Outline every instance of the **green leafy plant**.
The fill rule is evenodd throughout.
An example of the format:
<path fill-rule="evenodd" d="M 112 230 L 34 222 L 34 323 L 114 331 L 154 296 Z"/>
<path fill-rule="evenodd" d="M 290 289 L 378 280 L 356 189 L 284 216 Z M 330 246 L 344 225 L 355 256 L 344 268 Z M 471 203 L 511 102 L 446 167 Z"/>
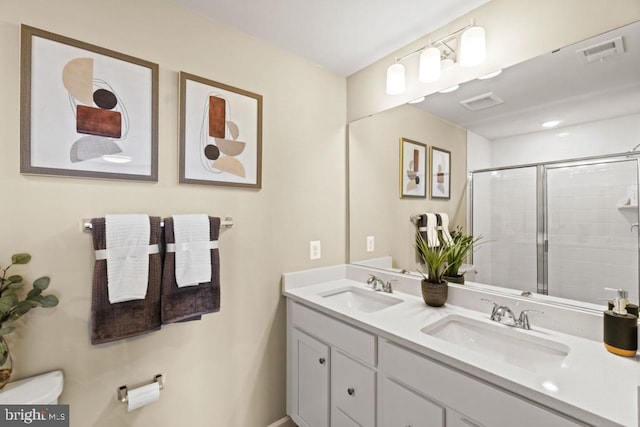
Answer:
<path fill-rule="evenodd" d="M 9 351 L 3 337 L 14 331 L 15 326 L 6 326 L 6 322 L 12 322 L 18 319 L 35 307 L 40 307 L 47 308 L 56 306 L 59 302 L 57 297 L 53 295 L 43 295 L 42 292 L 48 288 L 50 282 L 50 278 L 46 276 L 40 277 L 33 282 L 32 288 L 28 293 L 25 298 L 21 300 L 16 292 L 23 288 L 25 284 L 22 276 L 18 275 L 12 275 L 7 277 L 8 270 L 15 265 L 20 265 L 29 263 L 31 259 L 31 255 L 24 253 L 18 253 L 11 256 L 11 264 L 5 268 L 0 267 L 1 272 L 0 283 L 0 365 L 4 364 L 9 355 Z"/>
<path fill-rule="evenodd" d="M 425 265 L 426 271 L 418 270 L 426 282 L 438 284 L 444 282 L 443 276 L 447 268 L 448 257 L 452 247 L 441 244 L 438 246 L 430 246 L 419 231 L 417 229 L 416 232 L 415 247 L 423 264 Z"/>
<path fill-rule="evenodd" d="M 469 254 L 474 250 L 474 246 L 482 239 L 482 235 L 475 238 L 471 235 L 464 234 L 461 227 L 459 225 L 455 230 L 451 232 L 451 236 L 454 242 L 450 245 L 451 249 L 448 253 L 447 260 L 447 266 L 443 276 L 454 277 L 460 277 L 459 270 L 462 265 Z"/>

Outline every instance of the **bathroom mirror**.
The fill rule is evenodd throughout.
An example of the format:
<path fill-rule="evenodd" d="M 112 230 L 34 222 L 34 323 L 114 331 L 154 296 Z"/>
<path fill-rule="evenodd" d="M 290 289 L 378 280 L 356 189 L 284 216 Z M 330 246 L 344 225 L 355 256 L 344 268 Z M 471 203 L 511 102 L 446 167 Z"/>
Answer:
<path fill-rule="evenodd" d="M 395 271 L 416 269 L 411 215 L 427 212 L 446 212 L 455 224 L 488 235 L 487 243 L 477 251 L 474 261 L 477 281 L 502 288 L 509 293 L 530 292 L 552 302 L 596 308 L 598 297 L 608 296 L 602 287 L 628 287 L 632 299 L 638 300 L 638 157 L 627 153 L 640 143 L 640 21 L 510 67 L 494 78 L 463 83 L 457 92 L 432 94 L 419 104 L 401 106 L 349 124 L 349 202 L 350 218 L 349 249 L 351 262 L 388 267 L 392 258 Z M 399 139 L 403 137 L 451 151 L 451 196 L 449 200 L 430 199 L 399 199 Z M 491 248 L 499 240 L 512 239 L 511 245 Z M 561 123 L 545 130 L 541 124 L 555 119 Z M 492 221 L 507 229 L 482 229 Z M 511 188 L 511 192 L 496 194 L 495 188 Z M 605 260 L 604 267 L 593 268 L 592 264 Z M 505 214 L 507 208 L 517 206 L 517 212 Z M 468 171 L 475 171 L 474 180 L 468 181 Z M 570 228 L 575 236 L 564 238 Z M 577 184 L 573 190 L 567 183 Z"/>

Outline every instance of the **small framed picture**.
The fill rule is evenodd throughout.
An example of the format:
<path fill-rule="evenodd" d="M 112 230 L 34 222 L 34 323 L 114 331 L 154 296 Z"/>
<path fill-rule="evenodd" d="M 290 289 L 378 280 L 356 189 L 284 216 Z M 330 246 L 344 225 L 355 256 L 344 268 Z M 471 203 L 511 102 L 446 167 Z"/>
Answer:
<path fill-rule="evenodd" d="M 25 25 L 21 26 L 21 173 L 111 179 L 158 181 L 158 65 L 147 61 Z"/>
<path fill-rule="evenodd" d="M 427 166 L 427 145 L 405 138 L 400 138 L 400 192 L 401 198 L 426 198 Z"/>
<path fill-rule="evenodd" d="M 262 96 L 248 91 L 180 71 L 180 150 L 179 183 L 187 183 L 260 189 L 262 169 Z"/>
<path fill-rule="evenodd" d="M 450 199 L 451 161 L 451 155 L 450 151 L 431 146 L 430 149 L 430 160 L 431 168 L 430 197 L 433 199 Z"/>

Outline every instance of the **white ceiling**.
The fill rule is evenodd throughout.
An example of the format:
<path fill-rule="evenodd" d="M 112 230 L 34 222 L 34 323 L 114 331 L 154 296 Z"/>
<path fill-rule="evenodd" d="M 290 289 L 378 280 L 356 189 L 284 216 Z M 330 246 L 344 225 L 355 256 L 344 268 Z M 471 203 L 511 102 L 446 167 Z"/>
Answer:
<path fill-rule="evenodd" d="M 177 4 L 204 14 L 217 21 L 274 44 L 289 52 L 305 58 L 329 70 L 344 76 L 348 76 L 485 3 L 490 0 L 171 0 Z"/>
<path fill-rule="evenodd" d="M 559 133 L 561 128 L 640 112 L 640 21 L 632 24 L 535 58 L 504 70 L 502 74 L 490 80 L 475 80 L 462 84 L 457 91 L 446 94 L 437 93 L 429 96 L 418 106 L 437 116 L 491 140 L 522 134 L 542 131 L 541 123 L 550 120 L 561 120 L 561 125 L 554 129 Z M 601 61 L 586 63 L 580 60 L 576 50 L 609 40 L 619 35 L 623 37 L 625 53 L 608 57 Z M 489 92 L 496 95 L 505 102 L 482 110 L 471 111 L 458 103 Z"/>

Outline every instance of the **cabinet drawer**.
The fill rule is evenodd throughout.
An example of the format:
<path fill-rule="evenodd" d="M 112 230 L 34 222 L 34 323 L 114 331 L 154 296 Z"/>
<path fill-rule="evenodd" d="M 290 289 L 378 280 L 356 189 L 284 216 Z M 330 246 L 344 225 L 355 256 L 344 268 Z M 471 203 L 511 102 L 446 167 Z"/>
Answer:
<path fill-rule="evenodd" d="M 376 375 L 374 371 L 349 357 L 337 350 L 331 349 L 331 378 L 332 426 L 335 419 L 341 419 L 341 412 L 363 427 L 373 427 L 375 423 L 375 399 Z"/>
<path fill-rule="evenodd" d="M 296 303 L 292 303 L 291 308 L 291 314 L 293 326 L 330 343 L 332 347 L 340 348 L 352 356 L 372 366 L 376 366 L 376 336 L 372 334 L 353 327 L 306 307 Z"/>
<path fill-rule="evenodd" d="M 381 401 L 382 411 L 382 421 L 381 425 L 384 427 L 445 427 L 445 408 L 409 390 L 388 378 L 384 378 Z"/>
<path fill-rule="evenodd" d="M 422 393 L 445 406 L 453 408 L 467 415 L 478 424 L 494 427 L 512 427 L 516 419 L 518 427 L 573 427 L 581 425 L 570 419 L 510 394 L 507 392 L 445 366 L 394 344 L 385 341 L 382 346 L 382 357 L 384 374 Z"/>

